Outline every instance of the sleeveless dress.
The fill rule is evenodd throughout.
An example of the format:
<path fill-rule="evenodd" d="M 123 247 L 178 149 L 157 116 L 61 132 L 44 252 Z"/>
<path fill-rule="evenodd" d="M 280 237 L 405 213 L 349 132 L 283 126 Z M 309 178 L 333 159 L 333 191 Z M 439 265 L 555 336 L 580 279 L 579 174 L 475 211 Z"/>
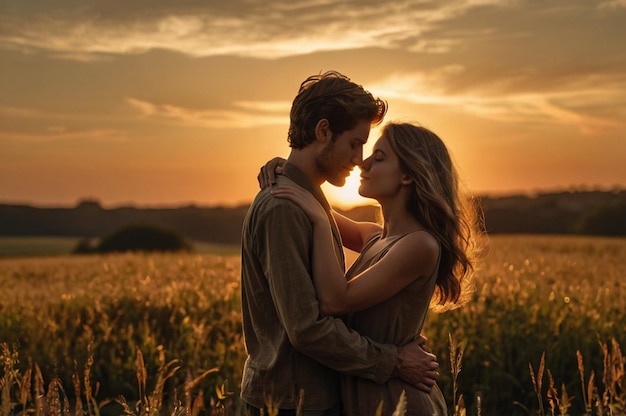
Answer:
<path fill-rule="evenodd" d="M 415 339 L 420 333 L 429 308 L 431 297 L 434 290 L 439 264 L 439 259 L 433 275 L 426 279 L 418 279 L 389 299 L 368 309 L 347 315 L 347 325 L 362 335 L 368 337 L 377 342 L 401 346 Z M 446 403 L 440 388 L 435 384 L 430 394 L 424 392 L 397 378 L 391 378 L 386 384 L 378 384 L 369 380 L 344 374 L 342 378 L 342 391 L 345 416 L 374 416 L 382 400 L 382 416 L 392 416 L 402 392 L 405 391 L 407 406 L 406 416 L 448 416 Z M 372 247 L 381 238 L 380 234 L 369 241 L 347 273 L 347 279 L 354 277 L 380 260 L 403 235 L 391 240 L 377 252 L 370 252 Z"/>

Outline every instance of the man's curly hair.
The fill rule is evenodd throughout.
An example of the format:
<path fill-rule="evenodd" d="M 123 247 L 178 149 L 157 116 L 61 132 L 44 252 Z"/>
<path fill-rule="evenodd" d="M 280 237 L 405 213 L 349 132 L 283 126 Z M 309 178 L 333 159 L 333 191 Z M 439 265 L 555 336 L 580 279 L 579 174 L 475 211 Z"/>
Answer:
<path fill-rule="evenodd" d="M 293 102 L 290 115 L 290 125 L 288 135 L 288 141 L 291 148 L 302 149 L 314 141 L 315 137 L 315 127 L 320 120 L 327 119 L 334 137 L 355 127 L 360 120 L 369 120 L 374 126 L 381 123 L 387 111 L 387 104 L 382 99 L 376 98 L 361 86 L 353 82 L 347 77 L 336 71 L 329 71 L 322 74 L 308 77 L 301 85 L 298 93 Z"/>

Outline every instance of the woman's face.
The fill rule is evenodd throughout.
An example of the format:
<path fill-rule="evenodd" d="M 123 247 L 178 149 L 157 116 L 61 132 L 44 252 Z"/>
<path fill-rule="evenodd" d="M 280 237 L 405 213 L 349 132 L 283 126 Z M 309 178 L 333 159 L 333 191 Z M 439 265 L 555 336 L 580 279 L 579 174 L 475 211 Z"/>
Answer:
<path fill-rule="evenodd" d="M 361 183 L 359 189 L 359 194 L 364 197 L 375 199 L 379 201 L 396 195 L 399 191 L 402 185 L 401 181 L 406 176 L 400 171 L 399 159 L 392 149 L 388 138 L 383 135 L 377 141 L 374 146 L 372 155 L 365 159 L 361 165 Z"/>

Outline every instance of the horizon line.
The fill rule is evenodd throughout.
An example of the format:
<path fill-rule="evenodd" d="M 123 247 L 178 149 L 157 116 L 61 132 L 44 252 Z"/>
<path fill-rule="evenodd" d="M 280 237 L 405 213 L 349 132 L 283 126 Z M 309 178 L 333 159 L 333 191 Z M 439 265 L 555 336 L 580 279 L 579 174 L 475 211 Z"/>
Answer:
<path fill-rule="evenodd" d="M 26 206 L 34 208 L 49 209 L 75 208 L 84 204 L 92 204 L 104 209 L 135 208 L 146 209 L 173 209 L 194 207 L 199 208 L 238 208 L 249 206 L 252 202 L 252 198 L 248 201 L 204 203 L 193 201 L 168 202 L 156 203 L 144 203 L 136 201 L 124 201 L 109 203 L 104 202 L 99 198 L 92 196 L 80 197 L 74 202 L 52 202 L 48 203 L 22 200 L 0 200 L 0 205 L 11 206 Z M 503 192 L 490 191 L 471 193 L 473 197 L 495 199 L 517 197 L 537 197 L 543 195 L 566 193 L 587 193 L 598 192 L 619 194 L 626 191 L 626 186 L 620 185 L 615 185 L 608 187 L 597 186 L 593 187 L 582 185 L 550 189 L 514 190 Z M 344 210 L 348 210 L 360 207 L 377 206 L 377 202 L 373 200 L 370 204 L 366 202 L 354 204 L 331 203 L 331 206 Z"/>

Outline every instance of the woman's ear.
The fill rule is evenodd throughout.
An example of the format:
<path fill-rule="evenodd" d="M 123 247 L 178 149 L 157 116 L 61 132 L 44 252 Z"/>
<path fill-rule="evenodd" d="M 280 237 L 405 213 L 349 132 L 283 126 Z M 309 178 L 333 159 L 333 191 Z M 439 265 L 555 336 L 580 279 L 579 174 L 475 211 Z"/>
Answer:
<path fill-rule="evenodd" d="M 325 142 L 332 137 L 332 133 L 330 129 L 330 125 L 328 120 L 324 118 L 325 119 L 320 119 L 316 125 L 315 130 L 315 136 L 317 141 Z"/>
<path fill-rule="evenodd" d="M 403 175 L 401 179 L 401 184 L 404 185 L 409 185 L 413 183 L 413 180 L 407 175 Z"/>

